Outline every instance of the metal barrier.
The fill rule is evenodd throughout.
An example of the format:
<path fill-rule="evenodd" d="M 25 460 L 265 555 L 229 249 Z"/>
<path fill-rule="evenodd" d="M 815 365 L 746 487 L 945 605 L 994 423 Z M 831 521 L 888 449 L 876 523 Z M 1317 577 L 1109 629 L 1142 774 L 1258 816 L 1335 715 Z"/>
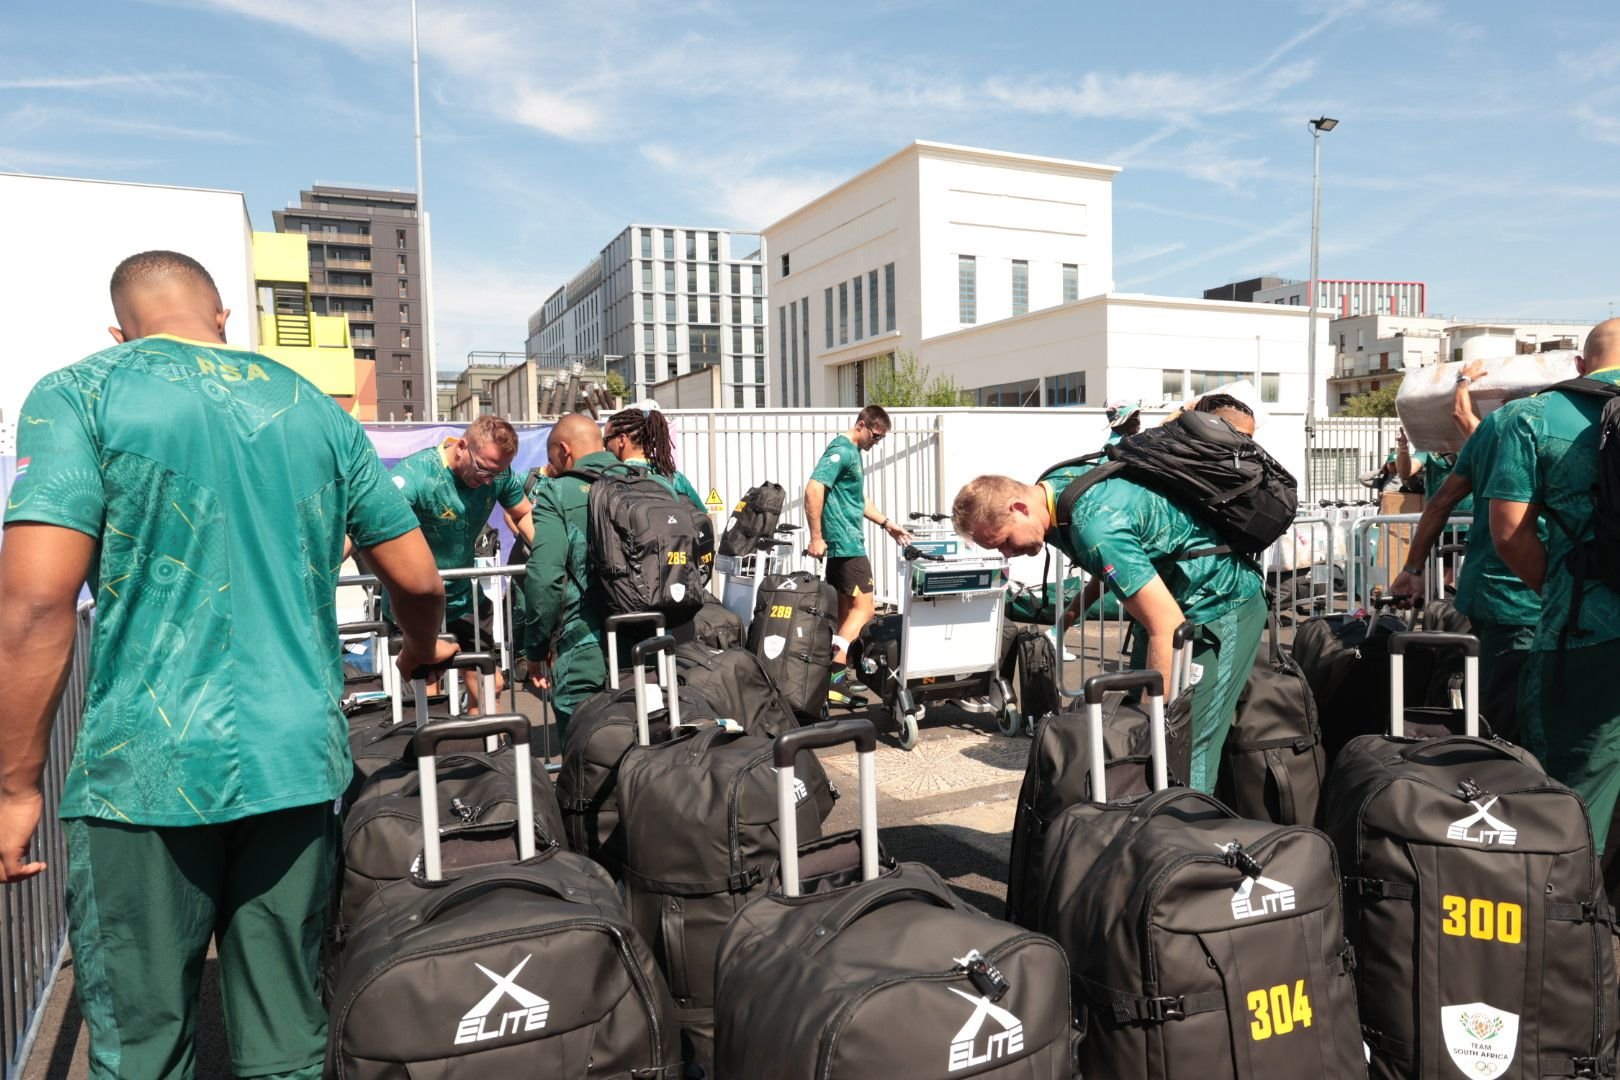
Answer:
<path fill-rule="evenodd" d="M 56 812 L 82 720 L 86 696 L 91 632 L 94 621 L 94 602 L 86 601 L 78 607 L 74 651 L 51 733 L 42 784 L 44 810 L 30 855 L 49 864 L 49 870 L 23 882 L 0 887 L 0 919 L 5 927 L 0 939 L 0 1031 L 6 1052 L 0 1059 L 0 1077 L 6 1080 L 19 1074 L 28 1057 L 67 948 L 67 918 L 65 896 L 67 861 L 64 829 Z"/>

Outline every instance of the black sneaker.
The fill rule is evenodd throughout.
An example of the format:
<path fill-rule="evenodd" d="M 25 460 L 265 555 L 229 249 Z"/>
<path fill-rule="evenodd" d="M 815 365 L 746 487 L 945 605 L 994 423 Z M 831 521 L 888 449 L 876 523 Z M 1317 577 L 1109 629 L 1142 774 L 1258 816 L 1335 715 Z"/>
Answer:
<path fill-rule="evenodd" d="M 830 690 L 846 697 L 870 694 L 870 689 L 855 678 L 851 669 L 846 666 L 838 669 L 831 675 Z"/>

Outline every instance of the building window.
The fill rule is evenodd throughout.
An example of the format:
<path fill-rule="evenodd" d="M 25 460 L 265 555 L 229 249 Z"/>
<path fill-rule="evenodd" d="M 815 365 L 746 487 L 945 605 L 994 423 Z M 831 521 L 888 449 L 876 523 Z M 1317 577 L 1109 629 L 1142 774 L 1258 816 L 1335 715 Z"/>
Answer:
<path fill-rule="evenodd" d="M 716 263 L 709 266 L 708 279 L 708 291 L 711 293 L 719 293 L 719 267 Z"/>
<path fill-rule="evenodd" d="M 782 403 L 785 408 L 787 404 L 786 393 L 789 385 L 788 374 L 788 353 L 787 326 L 784 309 L 780 306 L 778 311 L 779 329 L 779 362 L 780 380 L 784 397 Z M 737 375 L 736 382 L 742 383 L 742 362 L 740 357 L 737 364 Z"/>
<path fill-rule="evenodd" d="M 976 323 L 976 262 L 973 256 L 961 255 L 958 260 L 959 266 L 959 322 L 966 324 Z"/>
<path fill-rule="evenodd" d="M 407 260 L 406 256 L 402 254 L 397 256 L 398 260 L 398 267 L 397 272 L 401 274 L 407 273 Z"/>
<path fill-rule="evenodd" d="M 698 312 L 699 300 L 697 294 L 688 294 L 687 315 L 687 321 L 694 324 L 700 321 Z"/>
<path fill-rule="evenodd" d="M 696 292 L 698 287 L 697 284 L 697 265 L 694 263 L 688 263 L 686 269 L 686 284 L 688 292 Z"/>
<path fill-rule="evenodd" d="M 755 382 L 761 384 L 765 383 L 765 358 L 756 356 L 754 366 Z M 794 305 L 790 305 L 790 312 Z M 796 399 L 795 405 L 799 404 Z"/>
<path fill-rule="evenodd" d="M 667 378 L 674 379 L 678 377 L 678 359 L 675 355 L 666 356 L 666 362 Z"/>
<path fill-rule="evenodd" d="M 644 381 L 649 384 L 656 382 L 656 357 L 652 355 L 646 355 L 644 358 Z M 651 348 L 651 331 L 649 327 L 648 334 L 648 347 Z"/>
<path fill-rule="evenodd" d="M 870 317 L 869 334 L 875 338 L 879 333 L 878 286 L 878 272 L 874 269 L 867 274 L 867 304 Z"/>
<path fill-rule="evenodd" d="M 641 264 L 641 286 L 644 291 L 651 291 L 654 287 L 654 278 L 653 265 L 649 262 L 645 262 Z"/>
<path fill-rule="evenodd" d="M 1012 260 L 1012 291 L 1011 295 L 1012 309 L 1012 315 L 1017 316 L 1027 314 L 1029 309 L 1028 296 L 1028 262 L 1024 260 Z"/>
<path fill-rule="evenodd" d="M 409 398 L 414 397 L 414 384 L 412 379 L 406 379 L 401 382 L 402 396 Z"/>
<path fill-rule="evenodd" d="M 406 235 L 406 231 L 402 229 L 396 229 L 396 238 L 397 248 L 401 250 L 405 249 L 407 244 Z"/>
<path fill-rule="evenodd" d="M 656 348 L 655 326 L 649 325 L 644 326 L 643 345 L 644 350 L 652 350 Z"/>
<path fill-rule="evenodd" d="M 808 305 L 808 296 L 800 300 L 801 326 L 804 363 L 803 372 L 804 394 L 804 404 L 807 408 L 811 404 L 810 397 L 810 339 Z"/>
<path fill-rule="evenodd" d="M 1071 302 L 1078 299 L 1078 264 L 1062 264 L 1062 297 L 1064 302 Z"/>
<path fill-rule="evenodd" d="M 856 341 L 862 340 L 865 335 L 864 331 L 865 326 L 862 280 L 859 276 L 852 281 L 854 300 L 854 337 Z"/>
<path fill-rule="evenodd" d="M 884 273 L 885 309 L 885 331 L 892 332 L 896 330 L 895 267 L 894 263 L 885 264 Z"/>
<path fill-rule="evenodd" d="M 709 299 L 708 309 L 710 322 L 717 323 L 721 321 L 721 304 L 719 295 L 711 295 Z"/>
<path fill-rule="evenodd" d="M 790 259 L 788 253 L 783 253 L 780 258 L 781 272 L 781 276 L 785 278 L 790 275 Z"/>
<path fill-rule="evenodd" d="M 708 235 L 708 241 L 709 261 L 714 262 L 719 262 L 719 233 L 711 231 Z"/>
<path fill-rule="evenodd" d="M 665 322 L 674 323 L 677 318 L 676 297 L 673 295 L 665 295 Z"/>
<path fill-rule="evenodd" d="M 757 297 L 754 299 L 753 318 L 754 323 L 762 325 L 764 322 L 764 306 L 762 298 Z"/>
<path fill-rule="evenodd" d="M 754 295 L 759 296 L 763 296 L 764 292 L 762 267 L 754 266 L 752 269 L 753 291 Z"/>
<path fill-rule="evenodd" d="M 674 263 L 666 263 L 664 267 L 664 292 L 673 294 L 676 290 L 676 269 Z"/>
<path fill-rule="evenodd" d="M 652 294 L 647 293 L 642 295 L 642 318 L 644 322 L 652 322 L 655 318 L 655 302 Z"/>
<path fill-rule="evenodd" d="M 409 321 L 410 317 L 410 308 L 408 304 L 399 304 L 399 316 L 402 321 Z"/>
<path fill-rule="evenodd" d="M 694 261 L 697 257 L 697 237 L 695 233 L 689 231 L 686 235 L 686 258 Z"/>
<path fill-rule="evenodd" d="M 733 297 L 731 301 L 731 319 L 734 324 L 742 324 L 742 305 L 741 298 L 737 297 Z"/>
<path fill-rule="evenodd" d="M 839 344 L 847 344 L 849 340 L 848 327 L 848 315 L 849 307 L 848 282 L 840 282 L 838 289 L 838 327 L 839 331 L 838 338 Z"/>
<path fill-rule="evenodd" d="M 740 355 L 733 358 L 733 383 L 740 383 L 743 378 L 743 359 Z"/>
<path fill-rule="evenodd" d="M 1161 392 L 1164 398 L 1168 400 L 1180 399 L 1184 391 L 1183 373 L 1178 371 L 1166 371 L 1162 373 L 1161 386 Z"/>
<path fill-rule="evenodd" d="M 730 292 L 735 295 L 741 293 L 741 267 L 734 265 L 730 269 Z"/>
<path fill-rule="evenodd" d="M 407 297 L 409 284 L 408 280 L 404 279 L 398 279 L 398 293 L 399 297 Z"/>
<path fill-rule="evenodd" d="M 663 256 L 666 261 L 673 260 L 675 256 L 675 235 L 673 231 L 669 230 L 665 230 L 663 234 Z"/>
<path fill-rule="evenodd" d="M 1245 379 L 1245 373 L 1233 371 L 1192 371 L 1191 376 L 1191 394 L 1200 395 L 1222 386 Z"/>
<path fill-rule="evenodd" d="M 754 329 L 753 352 L 757 354 L 763 354 L 765 351 L 764 338 L 764 331 L 762 327 L 757 327 Z"/>
<path fill-rule="evenodd" d="M 678 350 L 677 340 L 678 334 L 677 328 L 674 325 L 666 326 L 666 351 L 670 352 L 674 352 Z"/>
<path fill-rule="evenodd" d="M 396 370 L 402 372 L 408 370 L 410 358 L 410 354 L 404 353 L 396 353 L 392 355 L 396 365 Z"/>
<path fill-rule="evenodd" d="M 829 287 L 824 290 L 825 308 L 825 332 L 826 348 L 830 350 L 835 346 L 833 323 L 833 289 Z"/>
<path fill-rule="evenodd" d="M 791 361 L 791 374 L 784 373 L 784 385 L 792 387 L 792 403 L 795 408 L 800 404 L 798 387 L 799 365 L 798 303 L 791 303 L 786 306 L 787 324 L 784 328 L 784 338 Z M 763 361 L 756 361 L 759 377 L 759 381 L 763 381 Z M 779 318 L 783 311 L 779 307 Z"/>
<path fill-rule="evenodd" d="M 739 356 L 743 351 L 743 337 L 741 327 L 734 326 L 732 329 L 732 353 Z"/>
<path fill-rule="evenodd" d="M 1262 373 L 1260 385 L 1261 400 L 1263 403 L 1274 404 L 1279 401 L 1280 389 L 1280 375 L 1275 373 Z"/>
<path fill-rule="evenodd" d="M 652 256 L 652 236 L 650 230 L 643 229 L 639 231 L 640 237 L 640 250 L 641 256 L 645 259 L 650 259 Z"/>
<path fill-rule="evenodd" d="M 735 385 L 733 389 L 733 400 L 735 408 L 740 409 L 744 408 L 744 387 L 740 385 Z"/>
<path fill-rule="evenodd" d="M 1076 406 L 1086 404 L 1086 373 L 1082 371 L 1046 377 L 1046 405 L 1051 406 Z"/>
<path fill-rule="evenodd" d="M 1038 407 L 1040 397 L 1040 382 L 1036 379 L 1029 379 L 979 388 L 976 392 L 978 402 L 981 406 L 998 407 Z"/>

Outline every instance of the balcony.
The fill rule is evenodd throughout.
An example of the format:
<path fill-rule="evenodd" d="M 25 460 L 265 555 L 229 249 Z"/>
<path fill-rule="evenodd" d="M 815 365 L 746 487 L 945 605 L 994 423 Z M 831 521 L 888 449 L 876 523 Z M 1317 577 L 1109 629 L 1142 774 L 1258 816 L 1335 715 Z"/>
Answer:
<path fill-rule="evenodd" d="M 323 284 L 311 284 L 311 292 L 316 295 L 339 296 L 370 297 L 374 296 L 374 286 L 356 285 L 337 285 Z"/>
<path fill-rule="evenodd" d="M 333 259 L 329 258 L 324 263 L 325 269 L 364 271 L 370 271 L 373 265 L 371 260 L 359 260 Z M 322 264 L 317 264 L 317 269 Z"/>
<path fill-rule="evenodd" d="M 321 233 L 311 232 L 307 234 L 310 243 L 324 243 L 328 244 L 337 243 L 370 246 L 374 239 L 370 234 L 350 233 Z"/>

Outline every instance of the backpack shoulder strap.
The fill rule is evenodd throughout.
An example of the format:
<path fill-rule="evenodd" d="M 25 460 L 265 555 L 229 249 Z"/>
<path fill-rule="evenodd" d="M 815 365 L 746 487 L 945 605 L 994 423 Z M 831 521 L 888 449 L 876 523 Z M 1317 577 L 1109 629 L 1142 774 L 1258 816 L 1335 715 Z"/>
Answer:
<path fill-rule="evenodd" d="M 1046 468 L 1037 478 L 1037 482 L 1044 481 L 1055 472 L 1059 470 L 1098 461 L 1107 456 L 1104 450 L 1060 461 Z"/>
<path fill-rule="evenodd" d="M 593 483 L 600 478 L 602 474 L 597 471 L 589 471 L 583 470 L 572 469 L 563 471 L 557 478 L 568 477 L 579 479 L 588 483 Z"/>
<path fill-rule="evenodd" d="M 1116 460 L 1110 460 L 1094 467 L 1084 475 L 1069 482 L 1056 500 L 1056 516 L 1055 527 L 1066 527 L 1072 522 L 1074 506 L 1087 490 L 1099 483 L 1118 475 L 1126 469 L 1126 463 Z M 1091 455 L 1063 465 L 1081 463 L 1097 459 L 1100 455 Z"/>
<path fill-rule="evenodd" d="M 1548 390 L 1566 390 L 1571 392 L 1606 398 L 1620 397 L 1620 385 L 1583 376 L 1553 384 Z"/>

